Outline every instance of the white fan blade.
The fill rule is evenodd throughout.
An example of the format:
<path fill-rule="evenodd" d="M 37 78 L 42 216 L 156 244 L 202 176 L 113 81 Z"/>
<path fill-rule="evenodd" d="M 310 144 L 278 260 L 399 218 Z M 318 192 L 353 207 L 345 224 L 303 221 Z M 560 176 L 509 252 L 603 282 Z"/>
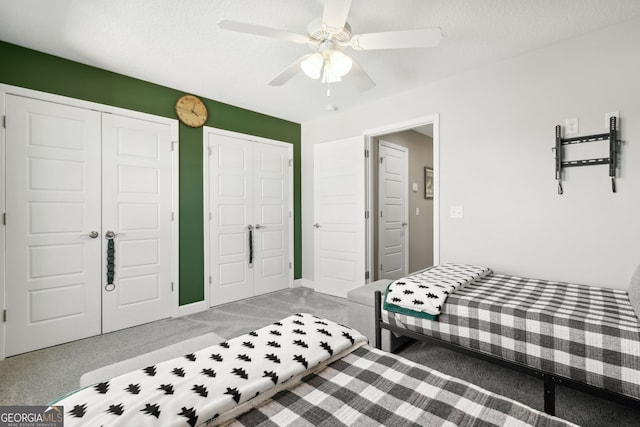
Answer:
<path fill-rule="evenodd" d="M 267 85 L 274 86 L 281 86 L 295 76 L 300 70 L 301 72 L 300 63 L 310 55 L 304 55 L 291 64 L 286 68 L 272 80 Z"/>
<path fill-rule="evenodd" d="M 221 20 L 217 22 L 218 27 L 222 29 L 274 38 L 285 40 L 300 44 L 305 44 L 309 42 L 309 37 L 305 35 L 289 32 L 283 30 L 252 24 L 227 20 Z"/>
<path fill-rule="evenodd" d="M 351 4 L 351 0 L 325 0 L 322 22 L 325 29 L 332 34 L 336 34 L 342 31 L 345 25 Z"/>
<path fill-rule="evenodd" d="M 376 85 L 374 81 L 371 78 L 362 68 L 355 60 L 353 60 L 351 69 L 349 75 L 353 79 L 357 89 L 361 92 L 363 92 L 372 88 Z"/>
<path fill-rule="evenodd" d="M 353 36 L 350 41 L 351 47 L 357 50 L 392 49 L 432 47 L 437 45 L 442 38 L 442 33 L 440 28 L 426 28 L 424 29 L 374 33 L 362 34 Z"/>

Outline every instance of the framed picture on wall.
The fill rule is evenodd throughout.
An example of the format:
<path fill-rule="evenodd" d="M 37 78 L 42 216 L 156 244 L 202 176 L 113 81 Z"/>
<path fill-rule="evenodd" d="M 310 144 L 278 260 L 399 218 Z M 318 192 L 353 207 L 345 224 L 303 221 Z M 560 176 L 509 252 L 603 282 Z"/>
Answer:
<path fill-rule="evenodd" d="M 425 199 L 433 199 L 434 191 L 434 182 L 433 168 L 429 167 L 424 167 L 424 185 L 425 191 L 424 195 Z"/>

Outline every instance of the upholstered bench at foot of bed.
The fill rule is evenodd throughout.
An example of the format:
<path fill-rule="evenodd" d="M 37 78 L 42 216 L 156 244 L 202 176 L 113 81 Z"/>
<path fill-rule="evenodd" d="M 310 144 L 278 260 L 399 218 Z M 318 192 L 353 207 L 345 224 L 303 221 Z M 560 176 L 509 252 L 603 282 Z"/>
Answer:
<path fill-rule="evenodd" d="M 226 339 L 214 333 L 209 333 L 189 339 L 188 339 L 166 347 L 112 364 L 86 373 L 80 377 L 80 387 L 86 387 L 135 370 L 144 368 L 151 365 L 197 351 L 202 349 L 225 341 Z"/>
<path fill-rule="evenodd" d="M 347 294 L 348 302 L 348 325 L 360 332 L 368 338 L 371 346 L 375 346 L 374 302 L 374 293 L 379 290 L 384 293 L 391 280 L 382 279 L 352 290 Z M 382 349 L 385 351 L 394 351 L 402 345 L 412 339 L 402 336 L 398 337 L 386 330 L 382 330 Z"/>

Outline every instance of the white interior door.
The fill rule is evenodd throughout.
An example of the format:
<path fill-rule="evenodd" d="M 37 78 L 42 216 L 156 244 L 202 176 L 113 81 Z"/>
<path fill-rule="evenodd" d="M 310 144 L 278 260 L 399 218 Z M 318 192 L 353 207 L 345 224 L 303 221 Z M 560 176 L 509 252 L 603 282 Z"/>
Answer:
<path fill-rule="evenodd" d="M 289 169 L 290 147 L 254 142 L 253 147 L 253 171 L 254 177 L 253 192 L 254 256 L 253 268 L 254 282 L 254 294 L 258 295 L 284 289 L 289 287 L 290 266 L 289 261 L 289 224 L 290 220 L 289 193 Z"/>
<path fill-rule="evenodd" d="M 9 356 L 98 334 L 101 328 L 100 285 L 101 255 L 99 234 L 101 225 L 100 174 L 100 126 L 101 120 L 99 112 L 10 95 L 7 95 L 6 160 L 7 187 L 6 192 L 7 225 L 6 230 L 6 297 L 7 302 L 6 355 Z"/>
<path fill-rule="evenodd" d="M 6 204 L 7 217 L 6 236 L 6 294 L 7 318 L 5 340 L 5 356 L 13 355 L 167 317 L 171 314 L 171 282 L 174 270 L 172 209 L 173 203 L 173 179 L 171 143 L 177 124 L 162 124 L 101 113 L 99 111 L 14 95 L 6 95 L 6 173 L 7 181 Z M 114 291 L 105 292 L 107 261 L 105 233 L 110 230 L 117 234 L 115 241 Z"/>
<path fill-rule="evenodd" d="M 254 295 L 253 280 L 250 262 L 249 238 L 253 231 L 252 205 L 253 201 L 253 155 L 251 142 L 245 140 L 208 133 L 209 169 L 209 187 L 210 221 L 209 234 L 211 285 L 211 305 L 217 305 L 249 297 Z"/>
<path fill-rule="evenodd" d="M 101 239 L 102 251 L 103 332 L 108 332 L 168 317 L 171 313 L 172 263 L 172 155 L 171 150 L 172 130 L 170 125 L 104 113 L 103 119 L 102 152 L 102 197 L 103 223 Z M 108 280 L 109 263 L 107 254 L 110 236 L 113 240 L 114 257 L 113 262 L 113 280 Z"/>
<path fill-rule="evenodd" d="M 362 137 L 354 137 L 314 145 L 314 242 L 315 290 L 321 292 L 345 298 L 348 291 L 365 283 L 365 171 L 364 142 Z"/>
<path fill-rule="evenodd" d="M 378 221 L 378 234 L 379 250 L 378 254 L 379 266 L 378 279 L 397 279 L 407 275 L 408 267 L 408 214 L 407 210 L 408 196 L 408 148 L 384 141 L 379 142 L 379 165 L 378 204 L 379 208 Z"/>
<path fill-rule="evenodd" d="M 291 173 L 289 163 L 291 148 L 289 144 L 251 141 L 238 137 L 209 132 L 206 137 L 208 154 L 208 176 L 206 185 L 209 202 L 209 260 L 211 305 L 217 305 L 287 288 L 291 285 L 290 262 L 290 230 L 291 224 L 290 177 Z"/>

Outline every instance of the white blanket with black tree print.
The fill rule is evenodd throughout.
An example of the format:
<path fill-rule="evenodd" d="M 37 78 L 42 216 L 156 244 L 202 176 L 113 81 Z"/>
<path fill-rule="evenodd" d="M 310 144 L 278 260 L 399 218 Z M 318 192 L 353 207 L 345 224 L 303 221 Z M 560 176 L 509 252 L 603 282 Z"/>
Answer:
<path fill-rule="evenodd" d="M 76 392 L 55 403 L 64 407 L 65 426 L 189 426 L 217 424 L 238 415 L 285 388 L 291 386 L 308 374 L 314 372 L 366 343 L 367 338 L 351 328 L 308 314 L 296 314 L 268 326 L 216 345 L 99 383 Z"/>

